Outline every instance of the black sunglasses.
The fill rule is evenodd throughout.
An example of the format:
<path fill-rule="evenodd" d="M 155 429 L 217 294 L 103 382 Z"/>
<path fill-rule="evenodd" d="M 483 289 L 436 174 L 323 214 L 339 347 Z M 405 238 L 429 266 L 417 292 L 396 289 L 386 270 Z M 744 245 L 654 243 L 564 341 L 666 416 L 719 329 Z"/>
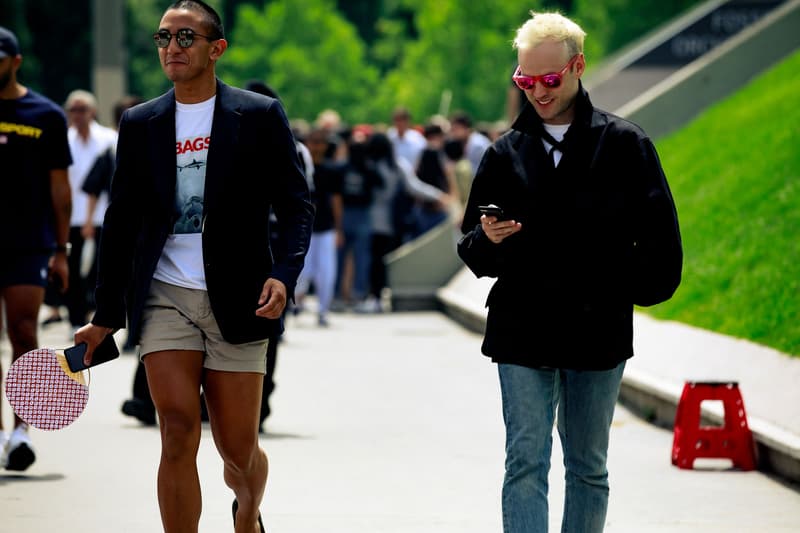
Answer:
<path fill-rule="evenodd" d="M 183 28 L 178 30 L 176 34 L 171 34 L 168 30 L 163 29 L 153 34 L 154 42 L 158 48 L 164 48 L 168 47 L 172 37 L 174 36 L 178 45 L 182 48 L 187 48 L 191 47 L 194 41 L 195 37 L 201 37 L 206 39 L 210 42 L 218 39 L 199 34 L 188 28 Z"/>

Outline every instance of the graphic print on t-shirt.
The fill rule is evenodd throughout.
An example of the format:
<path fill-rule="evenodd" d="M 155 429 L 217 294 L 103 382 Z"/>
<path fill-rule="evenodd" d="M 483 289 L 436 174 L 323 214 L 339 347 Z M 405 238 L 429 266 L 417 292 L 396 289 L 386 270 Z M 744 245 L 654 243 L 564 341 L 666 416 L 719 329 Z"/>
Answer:
<path fill-rule="evenodd" d="M 171 233 L 167 238 L 153 276 L 156 279 L 174 285 L 187 288 L 206 290 L 202 243 L 202 237 L 204 209 L 204 192 L 207 164 L 212 127 L 215 96 L 210 99 L 196 104 L 184 104 L 176 101 L 175 131 L 176 153 L 174 215 L 174 222 Z"/>
<path fill-rule="evenodd" d="M 173 228 L 173 234 L 179 234 L 200 233 L 202 229 L 203 203 L 206 163 L 210 137 L 196 137 L 178 140 L 176 144 L 177 156 L 176 181 L 176 205 L 178 216 Z"/>

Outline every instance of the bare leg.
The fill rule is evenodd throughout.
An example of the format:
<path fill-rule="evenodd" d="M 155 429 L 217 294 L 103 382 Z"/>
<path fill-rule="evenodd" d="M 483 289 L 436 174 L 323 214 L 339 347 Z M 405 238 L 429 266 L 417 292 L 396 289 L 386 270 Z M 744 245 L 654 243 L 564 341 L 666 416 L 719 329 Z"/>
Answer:
<path fill-rule="evenodd" d="M 264 375 L 257 373 L 239 373 L 207 370 L 204 387 L 212 432 L 216 444 L 224 463 L 224 481 L 234 492 L 238 505 L 235 533 L 250 533 L 260 531 L 258 524 L 259 509 L 265 490 L 268 473 L 268 462 L 266 454 L 259 446 L 258 431 L 261 397 Z"/>
<path fill-rule="evenodd" d="M 0 297 L 5 303 L 6 318 L 9 340 L 12 347 L 12 362 L 28 351 L 38 348 L 38 342 L 37 331 L 39 310 L 44 298 L 45 288 L 33 285 L 17 285 L 7 287 L 0 292 Z M 22 423 L 21 419 L 15 415 L 15 427 Z M 2 429 L 2 419 L 0 415 L 0 429 Z"/>
<path fill-rule="evenodd" d="M 196 462 L 201 430 L 199 392 L 202 376 L 203 352 L 183 350 L 155 352 L 145 356 L 144 361 L 150 390 L 159 418 L 162 446 L 158 475 L 158 497 L 164 533 L 197 533 L 202 505 L 200 485 Z"/>

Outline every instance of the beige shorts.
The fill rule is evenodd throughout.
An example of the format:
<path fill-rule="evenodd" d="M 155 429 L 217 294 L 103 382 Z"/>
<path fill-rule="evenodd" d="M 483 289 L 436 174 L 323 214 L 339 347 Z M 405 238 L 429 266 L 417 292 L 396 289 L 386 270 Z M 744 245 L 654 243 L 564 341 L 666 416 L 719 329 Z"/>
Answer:
<path fill-rule="evenodd" d="M 140 356 L 143 360 L 146 355 L 154 352 L 170 350 L 188 350 L 205 352 L 204 367 L 212 370 L 236 372 L 254 372 L 264 374 L 266 370 L 266 356 L 267 340 L 241 344 L 232 344 L 224 340 L 212 312 L 207 292 L 203 290 L 184 288 L 153 279 L 143 313 L 143 323 L 140 341 Z"/>

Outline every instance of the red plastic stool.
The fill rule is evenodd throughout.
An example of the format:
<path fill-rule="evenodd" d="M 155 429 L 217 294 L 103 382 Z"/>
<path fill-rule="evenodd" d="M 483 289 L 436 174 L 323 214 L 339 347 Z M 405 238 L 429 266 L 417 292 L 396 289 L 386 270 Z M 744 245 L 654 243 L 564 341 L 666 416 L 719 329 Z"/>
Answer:
<path fill-rule="evenodd" d="M 674 438 L 672 452 L 672 464 L 684 469 L 692 469 L 695 458 L 727 458 L 732 460 L 734 466 L 742 470 L 752 470 L 756 468 L 756 451 L 754 439 L 748 425 L 742 397 L 737 382 L 686 382 L 677 408 L 674 426 Z M 724 427 L 701 426 L 701 402 L 706 400 L 721 400 L 724 406 Z"/>

